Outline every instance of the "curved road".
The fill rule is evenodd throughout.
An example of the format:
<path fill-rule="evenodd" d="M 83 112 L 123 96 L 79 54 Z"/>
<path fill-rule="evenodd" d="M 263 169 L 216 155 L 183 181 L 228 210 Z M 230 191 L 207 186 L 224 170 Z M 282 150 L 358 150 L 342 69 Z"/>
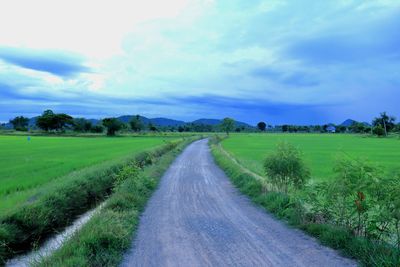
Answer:
<path fill-rule="evenodd" d="M 206 140 L 200 140 L 189 145 L 170 167 L 161 180 L 159 188 L 150 200 L 141 219 L 136 239 L 132 244 L 132 248 L 125 256 L 121 266 L 260 266 L 356 266 L 355 262 L 340 256 L 333 250 L 322 246 L 312 238 L 295 229 L 290 228 L 259 208 L 255 207 L 247 198 L 239 194 L 219 167 L 214 163 Z"/>

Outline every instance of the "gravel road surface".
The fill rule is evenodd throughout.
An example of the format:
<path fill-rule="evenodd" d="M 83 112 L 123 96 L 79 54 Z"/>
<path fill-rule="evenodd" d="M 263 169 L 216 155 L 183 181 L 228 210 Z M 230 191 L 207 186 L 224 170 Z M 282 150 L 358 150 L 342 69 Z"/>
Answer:
<path fill-rule="evenodd" d="M 243 196 L 235 189 L 221 169 L 214 162 L 206 140 L 200 140 L 189 145 L 170 167 L 161 180 L 159 188 L 150 200 L 141 218 L 137 236 L 124 258 L 122 266 L 276 266 L 357 266 L 354 261 L 341 257 L 333 250 L 320 245 L 317 241 L 298 230 L 290 228 L 250 202 L 247 197 Z"/>

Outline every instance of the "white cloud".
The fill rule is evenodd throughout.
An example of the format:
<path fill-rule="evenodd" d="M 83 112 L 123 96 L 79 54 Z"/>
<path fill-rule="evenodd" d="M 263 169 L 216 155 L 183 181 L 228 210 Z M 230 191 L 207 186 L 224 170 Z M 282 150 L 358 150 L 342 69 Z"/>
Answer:
<path fill-rule="evenodd" d="M 120 46 L 124 36 L 140 24 L 146 21 L 163 18 L 173 18 L 180 14 L 187 4 L 188 0 L 173 0 L 165 1 L 149 0 L 145 1 L 131 0 L 118 0 L 114 1 L 98 0 L 70 0 L 66 1 L 44 0 L 27 1 L 23 0 L 10 0 L 0 2 L 0 44 L 4 45 L 34 48 L 53 48 L 78 52 L 90 57 L 105 58 L 121 52 Z"/>

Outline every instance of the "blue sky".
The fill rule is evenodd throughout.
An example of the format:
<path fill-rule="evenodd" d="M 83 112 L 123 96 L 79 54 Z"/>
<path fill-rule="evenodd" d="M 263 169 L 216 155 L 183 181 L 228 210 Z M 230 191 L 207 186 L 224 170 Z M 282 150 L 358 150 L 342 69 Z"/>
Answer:
<path fill-rule="evenodd" d="M 220 118 L 228 116 L 253 124 L 261 120 L 271 124 L 291 123 L 296 124 L 339 123 L 348 118 L 367 122 L 383 110 L 400 118 L 400 0 L 353 1 L 349 0 L 315 1 L 254 0 L 250 1 L 220 0 L 123 1 L 62 1 L 40 0 L 35 1 L 9 0 L 0 3 L 0 121 L 7 121 L 17 115 L 34 116 L 49 108 L 74 115 L 95 118 L 127 114 L 140 114 L 151 117 L 167 117 L 184 120 L 203 118 Z"/>

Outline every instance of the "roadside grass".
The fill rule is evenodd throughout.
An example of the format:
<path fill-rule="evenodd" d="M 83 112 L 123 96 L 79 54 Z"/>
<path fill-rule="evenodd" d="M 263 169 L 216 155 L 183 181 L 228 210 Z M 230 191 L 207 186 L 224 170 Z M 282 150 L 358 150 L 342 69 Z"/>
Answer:
<path fill-rule="evenodd" d="M 382 166 L 385 170 L 389 172 L 400 169 L 399 158 L 400 160 L 400 142 L 399 138 L 379 138 L 367 136 L 347 134 L 285 134 L 279 133 L 263 134 L 260 133 L 256 134 L 231 134 L 229 139 L 224 140 L 221 144 L 224 149 L 237 159 L 242 164 L 254 172 L 260 175 L 264 175 L 263 164 L 266 155 L 274 150 L 280 141 L 286 141 L 298 147 L 304 154 L 304 160 L 306 165 L 310 167 L 312 179 L 318 181 L 329 180 L 333 175 L 333 167 L 337 158 L 343 156 L 354 158 L 361 158 Z"/>
<path fill-rule="evenodd" d="M 1 185 L 0 190 L 0 216 L 6 212 L 14 209 L 25 202 L 34 200 L 37 195 L 46 191 L 46 186 L 57 180 L 57 184 L 70 178 L 65 175 L 79 176 L 81 171 L 85 172 L 84 168 L 94 169 L 101 168 L 100 165 L 107 165 L 109 161 L 122 161 L 126 158 L 145 150 L 165 144 L 165 141 L 177 139 L 172 137 L 149 137 L 127 138 L 107 138 L 103 137 L 95 138 L 63 137 L 46 137 L 38 136 L 32 137 L 28 142 L 27 137 L 19 136 L 0 136 L 0 181 Z"/>
<path fill-rule="evenodd" d="M 161 177 L 175 158 L 185 146 L 195 139 L 191 138 L 180 144 L 174 149 L 156 160 L 153 165 L 148 166 L 138 173 L 134 173 L 118 186 L 114 189 L 114 193 L 107 201 L 105 205 L 88 223 L 57 251 L 51 256 L 36 264 L 38 266 L 117 266 L 121 261 L 124 253 L 130 246 L 138 225 L 139 217 L 152 193 L 156 188 Z"/>
<path fill-rule="evenodd" d="M 322 244 L 340 250 L 344 255 L 356 259 L 362 266 L 400 266 L 400 256 L 394 247 L 387 244 L 379 243 L 369 239 L 355 236 L 346 229 L 333 225 L 325 223 L 314 223 L 319 220 L 304 209 L 301 200 L 294 196 L 290 196 L 282 192 L 266 191 L 262 180 L 257 178 L 248 172 L 244 172 L 242 167 L 227 157 L 219 145 L 211 144 L 212 153 L 216 162 L 223 170 L 237 188 L 244 194 L 249 196 L 251 200 L 273 214 L 278 218 L 283 220 L 293 227 L 299 228 L 318 239 Z"/>
<path fill-rule="evenodd" d="M 77 172 L 70 175 L 68 179 L 62 180 L 52 186 L 50 190 L 44 192 L 33 201 L 25 204 L 0 216 L 0 263 L 5 261 L 14 255 L 29 249 L 44 241 L 46 237 L 71 224 L 76 217 L 110 195 L 118 177 L 117 175 L 123 167 L 133 162 L 140 167 L 151 164 L 154 159 L 171 150 L 179 144 L 182 139 L 169 142 L 161 146 L 140 153 L 136 153 L 130 157 L 122 160 L 116 160 Z"/>

